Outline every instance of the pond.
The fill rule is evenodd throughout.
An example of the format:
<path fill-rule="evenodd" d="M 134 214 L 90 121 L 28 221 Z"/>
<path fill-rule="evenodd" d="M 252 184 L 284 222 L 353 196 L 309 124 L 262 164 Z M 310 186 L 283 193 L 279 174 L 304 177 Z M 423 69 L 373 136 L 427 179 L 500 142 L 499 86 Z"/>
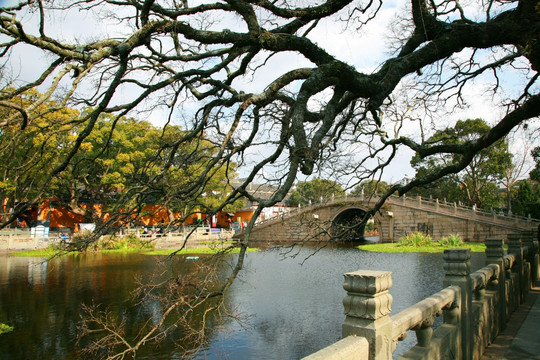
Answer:
<path fill-rule="evenodd" d="M 425 254 L 419 253 L 393 254 L 364 252 L 348 246 L 335 246 L 315 250 L 308 247 L 296 248 L 289 252 L 288 248 L 269 249 L 247 255 L 244 269 L 227 294 L 224 301 L 240 315 L 241 322 L 230 319 L 221 324 L 212 324 L 210 344 L 197 357 L 201 359 L 300 359 L 340 339 L 341 326 L 344 319 L 342 302 L 345 292 L 342 287 L 344 273 L 364 269 L 393 271 L 393 287 L 389 290 L 394 299 L 392 309 L 394 314 L 441 289 L 443 277 L 442 254 Z M 69 256 L 45 262 L 38 258 L 22 258 L 0 255 L 0 321 L 15 327 L 15 331 L 0 336 L 0 352 L 2 359 L 78 359 L 76 337 L 82 303 L 106 304 L 116 311 L 125 313 L 133 331 L 149 316 L 160 311 L 155 305 L 135 308 L 125 301 L 135 287 L 135 278 L 153 271 L 157 265 L 159 257 L 138 254 L 126 255 L 89 255 Z M 137 359 L 180 359 L 182 354 L 173 345 L 173 341 L 165 341 L 157 348 L 144 349 L 138 353 Z M 179 256 L 170 266 L 189 272 L 195 263 Z M 398 347 L 395 355 L 403 353 L 416 340 L 410 335 Z M 484 265 L 484 254 L 473 254 L 471 263 L 474 270 Z M 232 263 L 236 255 L 229 255 Z"/>

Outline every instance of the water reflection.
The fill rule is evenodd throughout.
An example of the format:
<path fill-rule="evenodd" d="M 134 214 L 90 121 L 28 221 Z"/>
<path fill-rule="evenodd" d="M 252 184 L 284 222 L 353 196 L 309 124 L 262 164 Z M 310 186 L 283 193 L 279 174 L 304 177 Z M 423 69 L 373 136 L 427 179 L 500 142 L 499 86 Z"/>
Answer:
<path fill-rule="evenodd" d="M 362 252 L 353 248 L 325 248 L 304 262 L 303 261 L 313 250 L 302 248 L 296 258 L 283 257 L 283 250 L 270 249 L 257 253 L 248 253 L 245 268 L 226 296 L 228 307 L 241 315 L 241 322 L 229 320 L 224 325 L 210 320 L 211 343 L 199 359 L 250 359 L 254 358 L 277 359 L 298 359 L 339 340 L 343 318 L 343 273 L 363 269 L 386 270 L 393 272 L 393 286 L 390 291 L 394 298 L 393 313 L 397 312 L 441 289 L 443 275 L 441 254 L 387 254 Z M 0 351 L 3 359 L 79 359 L 74 341 L 81 312 L 81 303 L 105 303 L 120 314 L 124 314 L 129 330 L 134 332 L 147 317 L 152 317 L 155 324 L 162 310 L 159 302 L 148 301 L 141 307 L 135 308 L 126 300 L 135 287 L 134 278 L 152 273 L 158 262 L 156 257 L 137 255 L 87 255 L 65 257 L 46 262 L 41 259 L 0 256 L 0 321 L 15 326 L 15 331 L 1 336 Z M 170 334 L 171 338 L 158 348 L 145 349 L 138 354 L 140 359 L 179 359 L 182 353 L 173 346 L 176 334 Z M 178 259 L 167 265 L 175 271 L 188 273 L 193 263 Z M 473 269 L 483 265 L 483 254 L 473 254 Z M 226 275 L 229 268 L 226 262 L 222 266 L 222 276 Z M 234 263 L 235 255 L 231 255 L 227 262 Z M 400 344 L 400 350 L 411 345 Z"/>

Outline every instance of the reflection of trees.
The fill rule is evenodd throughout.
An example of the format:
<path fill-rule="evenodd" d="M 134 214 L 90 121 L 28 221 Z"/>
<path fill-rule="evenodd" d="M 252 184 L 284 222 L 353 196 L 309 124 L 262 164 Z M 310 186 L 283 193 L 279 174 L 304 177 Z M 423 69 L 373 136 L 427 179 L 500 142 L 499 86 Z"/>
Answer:
<path fill-rule="evenodd" d="M 188 353 L 199 347 L 209 337 L 220 322 L 219 313 L 211 311 L 221 305 L 218 296 L 215 300 L 205 301 L 196 297 L 195 285 L 216 278 L 207 274 L 209 267 L 225 273 L 225 263 L 210 265 L 200 268 L 197 263 L 176 259 L 161 266 L 156 265 L 155 258 L 141 256 L 89 255 L 67 256 L 49 261 L 46 275 L 46 283 L 33 283 L 31 273 L 42 272 L 41 279 L 45 278 L 41 263 L 31 264 L 35 259 L 13 257 L 15 264 L 2 264 L 11 269 L 9 277 L 4 273 L 0 295 L 0 317 L 16 327 L 13 333 L 3 335 L 3 340 L 0 344 L 0 352 L 4 354 L 14 354 L 15 358 L 33 359 L 46 358 L 78 359 L 74 341 L 77 333 L 78 320 L 82 303 L 90 308 L 99 303 L 107 303 L 106 307 L 96 307 L 95 318 L 106 314 L 111 323 L 121 324 L 121 333 L 131 342 L 141 336 L 141 331 L 156 325 L 180 294 L 190 293 L 193 297 L 171 311 L 171 316 L 167 317 L 160 328 L 158 337 L 149 340 L 147 344 L 160 342 L 160 351 L 181 354 Z M 162 282 L 174 278 L 189 289 L 169 287 L 168 293 L 156 288 L 149 292 L 149 287 L 139 288 L 134 280 L 137 276 L 146 284 L 150 284 L 150 275 L 142 276 L 146 274 L 158 273 Z M 79 345 L 84 347 L 103 338 L 96 333 L 91 336 L 79 339 Z M 138 355 L 151 355 L 153 346 L 138 349 Z M 219 289 L 219 281 L 207 286 Z M 222 307 L 222 314 L 227 312 Z"/>
<path fill-rule="evenodd" d="M 120 359 L 127 355 L 132 356 L 150 351 L 153 346 L 161 346 L 163 340 L 167 341 L 166 347 L 174 344 L 177 352 L 185 356 L 195 353 L 206 343 L 213 333 L 213 327 L 221 322 L 221 317 L 226 315 L 231 316 L 223 302 L 222 284 L 219 280 L 220 273 L 224 272 L 222 256 L 215 256 L 196 262 L 187 262 L 183 259 L 174 259 L 170 262 L 160 262 L 151 275 L 138 277 L 136 286 L 131 293 L 130 306 L 120 311 L 98 305 L 84 305 L 83 309 L 85 313 L 79 326 L 79 339 L 84 342 L 83 353 L 93 358 Z"/>

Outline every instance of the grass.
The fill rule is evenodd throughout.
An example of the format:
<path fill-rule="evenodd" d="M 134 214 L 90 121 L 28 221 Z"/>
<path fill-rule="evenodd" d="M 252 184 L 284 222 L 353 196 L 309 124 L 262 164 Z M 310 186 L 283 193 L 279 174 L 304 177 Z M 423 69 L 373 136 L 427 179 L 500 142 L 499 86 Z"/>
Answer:
<path fill-rule="evenodd" d="M 447 236 L 435 241 L 428 235 L 418 232 L 414 232 L 401 237 L 397 243 L 381 243 L 357 246 L 361 250 L 368 251 L 394 253 L 422 252 L 431 253 L 440 253 L 449 248 L 470 248 L 471 252 L 485 252 L 485 244 L 480 242 L 470 243 L 465 243 L 459 235 L 455 234 Z"/>
<path fill-rule="evenodd" d="M 19 257 L 45 257 L 49 258 L 58 254 L 58 249 L 57 249 L 50 247 L 45 249 L 27 250 L 13 253 L 11 255 Z"/>
<path fill-rule="evenodd" d="M 110 254 L 118 254 L 141 253 L 147 255 L 169 255 L 177 249 L 172 249 L 154 250 L 146 248 L 136 247 L 120 247 L 122 248 L 110 249 L 92 250 L 89 252 L 94 252 Z M 41 257 L 50 258 L 58 254 L 59 250 L 52 247 L 45 249 L 29 250 L 17 252 L 12 254 L 13 256 L 24 257 Z M 190 248 L 184 249 L 178 254 L 215 254 L 221 250 L 221 247 L 216 247 L 214 243 L 208 243 L 215 246 L 196 248 Z M 248 252 L 260 251 L 256 248 L 248 248 Z M 230 251 L 232 253 L 238 253 L 240 248 L 235 248 Z M 79 252 L 71 252 L 75 254 Z"/>
<path fill-rule="evenodd" d="M 445 249 L 450 248 L 470 248 L 472 252 L 485 252 L 485 243 L 463 243 L 459 246 L 443 246 L 437 242 L 433 242 L 432 244 L 424 246 L 407 246 L 399 245 L 399 243 L 379 243 L 375 244 L 363 245 L 357 246 L 360 250 L 377 252 L 398 253 L 418 252 L 435 253 L 442 253 Z"/>
<path fill-rule="evenodd" d="M 233 240 L 228 240 L 226 241 L 205 241 L 199 242 L 200 244 L 205 245 L 223 245 L 221 244 L 228 245 L 234 244 L 237 242 Z"/>

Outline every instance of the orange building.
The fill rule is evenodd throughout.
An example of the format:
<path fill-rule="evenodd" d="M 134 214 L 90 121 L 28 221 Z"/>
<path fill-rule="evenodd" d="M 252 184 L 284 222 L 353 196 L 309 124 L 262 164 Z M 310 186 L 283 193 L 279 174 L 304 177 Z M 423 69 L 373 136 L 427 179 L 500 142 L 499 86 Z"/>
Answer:
<path fill-rule="evenodd" d="M 70 229 L 73 231 L 78 229 L 78 224 L 88 222 L 84 215 L 71 211 L 63 206 L 57 197 L 52 197 L 42 201 L 39 205 L 33 206 L 20 216 L 18 220 L 13 226 L 28 227 L 34 226 L 38 223 L 48 223 L 51 229 Z M 208 218 L 207 214 L 198 212 L 188 216 L 184 223 L 186 225 L 193 225 L 203 223 L 209 226 L 221 228 L 228 228 L 235 222 L 242 226 L 242 223 L 248 223 L 253 215 L 253 210 L 244 208 L 244 209 L 233 214 L 225 211 L 219 212 L 214 216 Z M 157 226 L 167 224 L 170 222 L 169 210 L 165 207 L 160 205 L 145 205 L 139 217 L 133 214 L 130 226 Z M 104 221 L 110 219 L 110 214 L 104 213 L 102 205 L 93 205 L 93 210 L 96 216 L 100 218 Z M 181 218 L 182 214 L 178 212 L 171 215 L 176 219 Z M 128 225 L 126 223 L 117 222 L 116 226 Z M 91 205 L 81 205 L 82 209 Z M 9 208 L 3 212 L 9 214 Z M 6 207 L 5 201 L 2 207 Z"/>

